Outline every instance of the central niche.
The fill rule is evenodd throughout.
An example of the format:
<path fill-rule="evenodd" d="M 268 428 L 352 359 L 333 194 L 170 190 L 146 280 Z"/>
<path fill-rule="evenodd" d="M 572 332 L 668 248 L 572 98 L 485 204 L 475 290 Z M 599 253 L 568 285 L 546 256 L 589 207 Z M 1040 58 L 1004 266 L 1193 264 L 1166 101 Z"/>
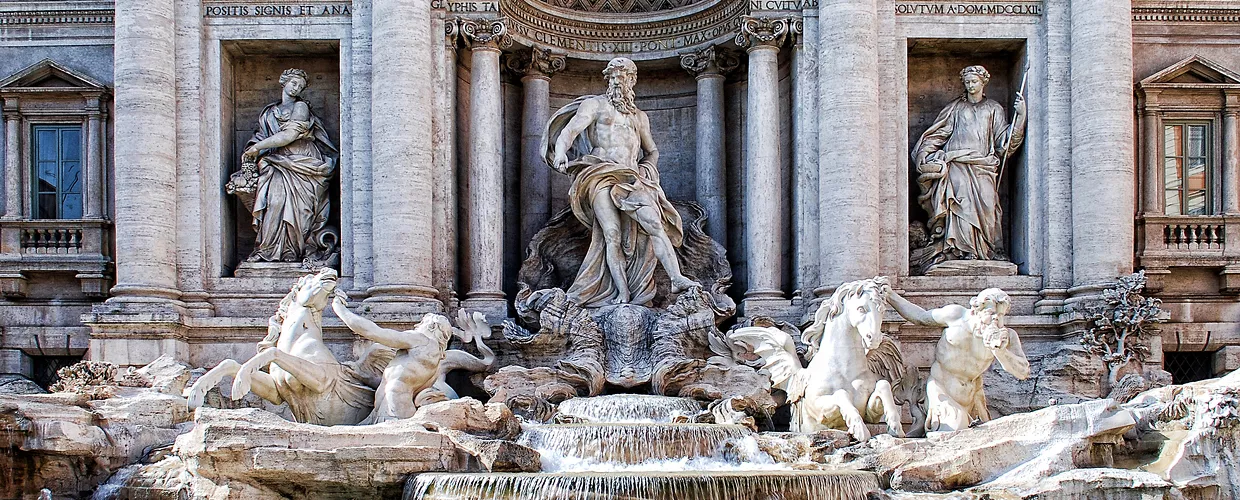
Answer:
<path fill-rule="evenodd" d="M 580 0 L 552 0 L 543 2 L 552 6 L 564 9 L 584 12 L 601 13 L 631 13 L 652 12 L 677 9 L 699 3 L 704 3 L 708 0 Z"/>

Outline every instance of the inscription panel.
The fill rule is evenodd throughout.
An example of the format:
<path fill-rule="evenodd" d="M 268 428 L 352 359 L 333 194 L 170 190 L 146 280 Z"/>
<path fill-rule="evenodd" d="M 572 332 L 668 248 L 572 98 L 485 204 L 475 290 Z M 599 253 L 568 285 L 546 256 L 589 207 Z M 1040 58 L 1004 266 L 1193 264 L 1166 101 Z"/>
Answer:
<path fill-rule="evenodd" d="M 895 14 L 899 16 L 1040 16 L 1042 12 L 1042 3 L 1038 1 L 948 1 L 897 1 L 894 6 Z"/>

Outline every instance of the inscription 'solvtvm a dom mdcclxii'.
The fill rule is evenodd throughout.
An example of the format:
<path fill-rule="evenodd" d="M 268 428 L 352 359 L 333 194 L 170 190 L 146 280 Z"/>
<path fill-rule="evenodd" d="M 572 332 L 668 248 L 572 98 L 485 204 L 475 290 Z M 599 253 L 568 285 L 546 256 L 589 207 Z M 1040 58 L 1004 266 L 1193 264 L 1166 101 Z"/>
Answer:
<path fill-rule="evenodd" d="M 1221 498 L 1240 494 L 1219 439 L 1235 437 L 1236 377 L 1240 362 L 1240 7 L 1229 0 L 74 0 L 0 1 L 0 430 L 12 452 L 0 453 L 0 499 L 125 494 L 147 488 L 204 498 L 380 498 L 534 498 L 550 490 L 660 498 L 660 492 L 742 492 L 755 498 L 858 497 L 877 491 L 1050 496 L 1073 489 L 1146 498 Z M 54 388 L 78 395 L 8 395 Z"/>

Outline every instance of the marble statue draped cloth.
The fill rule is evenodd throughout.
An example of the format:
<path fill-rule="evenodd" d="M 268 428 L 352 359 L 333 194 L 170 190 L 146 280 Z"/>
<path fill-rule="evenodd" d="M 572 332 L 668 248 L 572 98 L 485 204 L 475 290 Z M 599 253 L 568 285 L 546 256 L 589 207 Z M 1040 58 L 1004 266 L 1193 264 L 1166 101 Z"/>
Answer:
<path fill-rule="evenodd" d="M 661 212 L 664 229 L 674 247 L 680 247 L 683 240 L 683 230 L 681 217 L 660 187 L 657 166 L 642 161 L 635 166 L 624 165 L 593 155 L 593 127 L 579 135 L 568 154 L 570 160 L 564 172 L 573 177 L 569 195 L 571 207 L 576 218 L 592 231 L 589 246 L 578 273 L 567 292 L 569 299 L 584 308 L 604 305 L 618 296 L 606 262 L 606 243 L 600 226 L 594 222 L 593 197 L 600 191 L 607 192 L 615 206 L 627 214 L 621 217 L 621 239 L 625 262 L 625 275 L 630 291 L 630 304 L 650 305 L 656 294 L 655 273 L 658 263 L 649 237 L 631 214 L 641 206 L 658 206 Z M 542 149 L 549 165 L 554 166 L 554 141 L 576 113 L 581 102 L 594 97 L 587 95 L 578 98 L 558 111 L 548 123 L 548 130 L 544 133 Z"/>
<path fill-rule="evenodd" d="M 267 150 L 260 156 L 258 186 L 252 211 L 254 229 L 257 233 L 256 247 L 252 259 L 267 261 L 301 261 L 320 250 L 318 242 L 321 231 L 326 227 L 330 211 L 328 184 L 335 167 L 335 160 L 331 154 L 338 152 L 317 117 L 311 116 L 310 121 L 297 121 L 281 111 L 277 102 L 265 107 L 260 117 L 258 130 L 247 143 L 247 147 L 284 130 L 296 130 L 299 139 L 283 147 Z"/>
<path fill-rule="evenodd" d="M 1002 259 L 1001 226 L 1002 209 L 999 202 L 998 175 L 1002 155 L 1009 155 L 1023 142 L 1023 130 L 1015 130 L 1010 137 L 1005 111 L 997 101 L 986 99 L 973 104 L 962 96 L 944 108 L 913 149 L 914 162 L 924 153 L 925 161 L 918 165 L 919 202 L 929 215 L 928 227 L 932 244 L 941 246 L 935 252 L 941 260 L 965 258 L 974 259 Z"/>

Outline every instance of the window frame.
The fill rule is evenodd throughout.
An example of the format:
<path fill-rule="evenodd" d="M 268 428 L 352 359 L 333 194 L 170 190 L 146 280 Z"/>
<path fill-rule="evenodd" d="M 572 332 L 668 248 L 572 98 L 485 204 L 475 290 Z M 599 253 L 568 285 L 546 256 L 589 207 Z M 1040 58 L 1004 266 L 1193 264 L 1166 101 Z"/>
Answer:
<path fill-rule="evenodd" d="M 1167 216 L 1185 217 L 1216 215 L 1219 209 L 1218 197 L 1221 192 L 1221 182 L 1219 169 L 1221 145 L 1217 114 L 1193 114 L 1169 113 L 1162 116 L 1161 122 L 1158 169 L 1162 181 L 1160 185 L 1163 200 L 1162 213 Z M 1187 181 L 1181 180 L 1179 190 L 1179 205 L 1177 213 L 1169 213 L 1168 206 L 1170 201 L 1166 195 L 1172 190 L 1166 188 L 1168 182 L 1166 163 L 1169 158 L 1184 158 L 1180 172 L 1182 176 L 1187 164 L 1188 155 L 1172 156 L 1165 146 L 1167 142 L 1167 128 L 1174 126 L 1182 126 L 1180 139 L 1187 145 L 1187 126 L 1204 125 L 1206 129 L 1205 151 L 1206 169 L 1205 191 L 1206 199 L 1204 214 L 1187 214 Z"/>
<path fill-rule="evenodd" d="M 26 195 L 29 203 L 26 211 L 30 220 L 81 220 L 85 215 L 85 187 L 87 144 L 87 127 L 85 121 L 61 120 L 30 120 L 26 131 L 27 137 L 25 150 L 26 160 L 27 190 Z M 57 138 L 57 189 L 55 194 L 57 201 L 55 206 L 56 218 L 39 218 L 39 164 L 37 156 L 37 132 L 41 129 L 58 129 Z M 72 218 L 64 217 L 61 211 L 61 199 L 62 193 L 59 183 L 62 174 L 63 162 L 60 158 L 62 151 L 60 131 L 66 129 L 76 129 L 78 133 L 78 191 L 79 203 L 83 212 L 79 217 Z"/>

